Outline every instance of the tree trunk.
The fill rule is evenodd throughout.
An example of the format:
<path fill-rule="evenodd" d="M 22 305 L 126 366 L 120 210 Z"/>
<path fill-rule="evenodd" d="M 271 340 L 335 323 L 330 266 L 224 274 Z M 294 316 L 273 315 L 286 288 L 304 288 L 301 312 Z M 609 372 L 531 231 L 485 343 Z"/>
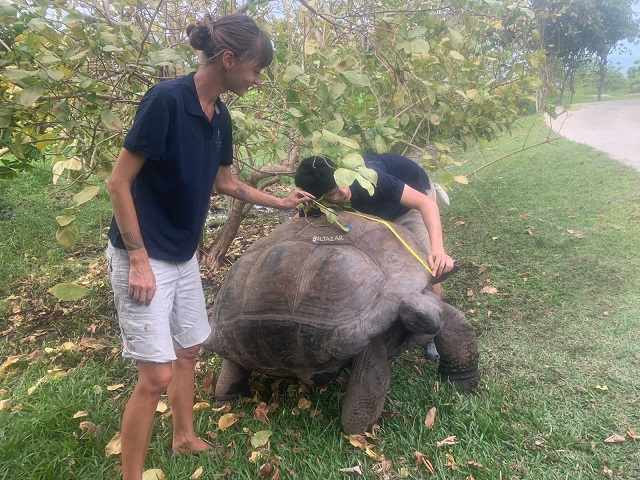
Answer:
<path fill-rule="evenodd" d="M 607 57 L 601 57 L 598 59 L 599 67 L 599 81 L 598 90 L 597 101 L 601 101 L 603 95 L 606 76 Z"/>
<path fill-rule="evenodd" d="M 219 233 L 210 245 L 204 248 L 202 259 L 204 266 L 210 271 L 217 271 L 225 262 L 225 256 L 230 246 L 236 236 L 241 223 L 250 209 L 250 207 L 245 209 L 246 203 L 236 199 L 234 200 L 229 214 Z"/>
<path fill-rule="evenodd" d="M 240 224 L 253 206 L 244 202 L 234 199 L 229 214 L 218 235 L 209 246 L 202 248 L 201 262 L 209 271 L 215 271 L 224 264 L 226 254 L 238 231 Z M 295 143 L 296 137 L 290 141 L 295 145 L 290 151 L 287 159 L 282 164 L 268 164 L 258 169 L 254 169 L 246 180 L 246 184 L 254 188 L 261 190 L 268 186 L 279 182 L 282 175 L 291 175 L 295 170 L 295 166 L 299 159 L 300 146 Z"/>

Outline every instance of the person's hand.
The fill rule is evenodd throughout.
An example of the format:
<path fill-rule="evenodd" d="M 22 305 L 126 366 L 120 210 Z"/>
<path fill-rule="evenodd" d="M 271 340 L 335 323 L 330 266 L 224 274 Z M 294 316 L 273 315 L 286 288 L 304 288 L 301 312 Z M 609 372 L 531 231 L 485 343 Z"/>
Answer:
<path fill-rule="evenodd" d="M 431 251 L 428 257 L 428 261 L 429 265 L 432 270 L 434 277 L 438 277 L 445 273 L 449 272 L 454 266 L 454 260 L 443 250 L 434 250 L 436 251 Z"/>
<path fill-rule="evenodd" d="M 131 262 L 129 276 L 129 295 L 136 303 L 140 304 L 149 305 L 156 291 L 156 279 L 149 263 L 148 257 L 139 259 L 135 258 L 130 255 Z"/>
<path fill-rule="evenodd" d="M 296 208 L 299 204 L 304 204 L 313 200 L 315 200 L 315 196 L 312 195 L 307 192 L 300 190 L 295 190 L 282 200 L 283 209 L 287 210 Z"/>

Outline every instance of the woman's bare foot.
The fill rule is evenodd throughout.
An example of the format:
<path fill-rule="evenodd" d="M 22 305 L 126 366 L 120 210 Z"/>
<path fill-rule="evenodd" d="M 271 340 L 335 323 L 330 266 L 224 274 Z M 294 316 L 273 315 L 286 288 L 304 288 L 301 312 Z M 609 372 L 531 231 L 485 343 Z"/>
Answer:
<path fill-rule="evenodd" d="M 173 455 L 196 454 L 208 451 L 213 451 L 215 445 L 200 437 L 195 436 L 191 438 L 173 439 L 173 446 L 171 451 Z"/>

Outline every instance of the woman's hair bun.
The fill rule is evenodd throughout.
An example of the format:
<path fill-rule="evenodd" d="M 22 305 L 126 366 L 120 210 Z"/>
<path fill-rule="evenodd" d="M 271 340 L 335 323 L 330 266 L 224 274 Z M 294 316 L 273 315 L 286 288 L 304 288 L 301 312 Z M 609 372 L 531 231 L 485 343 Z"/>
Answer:
<path fill-rule="evenodd" d="M 202 24 L 196 25 L 189 25 L 186 31 L 189 38 L 190 45 L 196 50 L 204 50 L 210 41 L 211 39 L 210 33 L 210 29 L 206 26 Z"/>

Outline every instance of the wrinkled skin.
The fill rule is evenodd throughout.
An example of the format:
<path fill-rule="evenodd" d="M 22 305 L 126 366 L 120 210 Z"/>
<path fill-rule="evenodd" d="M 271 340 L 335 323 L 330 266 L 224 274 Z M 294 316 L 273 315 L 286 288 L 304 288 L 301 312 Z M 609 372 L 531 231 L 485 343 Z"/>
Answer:
<path fill-rule="evenodd" d="M 363 433 L 379 419 L 390 380 L 390 360 L 408 349 L 434 339 L 440 355 L 439 374 L 461 391 L 470 392 L 478 385 L 476 334 L 462 313 L 438 299 L 429 286 L 431 276 L 384 225 L 345 213 L 340 216 L 341 222 L 353 224 L 353 230 L 346 234 L 322 218 L 288 220 L 245 252 L 232 268 L 219 292 L 211 320 L 212 334 L 203 346 L 218 353 L 224 360 L 216 388 L 216 401 L 235 401 L 239 395 L 248 395 L 248 379 L 252 371 L 278 377 L 296 377 L 312 387 L 326 385 L 345 367 L 350 366 L 350 377 L 342 408 L 342 428 L 347 433 Z M 394 224 L 396 230 L 423 259 L 427 257 L 406 229 Z"/>

